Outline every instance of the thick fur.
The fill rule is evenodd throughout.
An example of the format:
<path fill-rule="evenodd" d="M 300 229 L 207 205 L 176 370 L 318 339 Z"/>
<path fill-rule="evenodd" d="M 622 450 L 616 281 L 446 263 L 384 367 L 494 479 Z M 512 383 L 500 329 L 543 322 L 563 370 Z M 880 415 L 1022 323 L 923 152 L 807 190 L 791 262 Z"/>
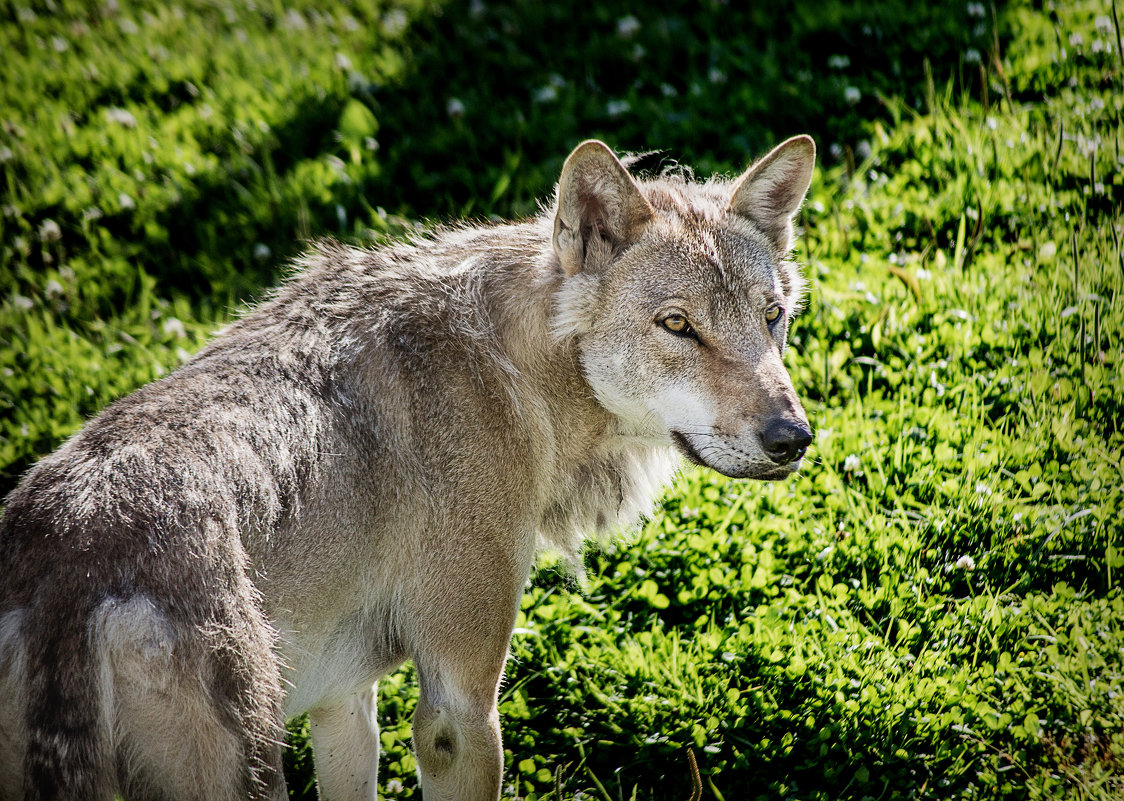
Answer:
<path fill-rule="evenodd" d="M 303 259 L 300 273 L 177 371 L 115 403 L 31 471 L 7 499 L 0 534 L 0 799 L 282 799 L 281 744 L 284 717 L 310 711 L 320 793 L 324 799 L 374 799 L 378 753 L 374 682 L 408 658 L 416 663 L 422 691 L 412 729 L 426 801 L 497 799 L 503 765 L 496 703 L 514 617 L 537 548 L 575 553 L 585 535 L 636 522 L 677 467 L 676 451 L 731 476 L 778 479 L 796 469 L 811 434 L 781 359 L 788 321 L 799 305 L 803 284 L 791 261 L 792 219 L 806 193 L 815 153 L 810 138 L 788 140 L 735 181 L 668 177 L 637 183 L 603 143 L 585 142 L 566 161 L 553 207 L 523 224 L 445 229 L 416 241 L 370 251 L 324 242 Z"/>

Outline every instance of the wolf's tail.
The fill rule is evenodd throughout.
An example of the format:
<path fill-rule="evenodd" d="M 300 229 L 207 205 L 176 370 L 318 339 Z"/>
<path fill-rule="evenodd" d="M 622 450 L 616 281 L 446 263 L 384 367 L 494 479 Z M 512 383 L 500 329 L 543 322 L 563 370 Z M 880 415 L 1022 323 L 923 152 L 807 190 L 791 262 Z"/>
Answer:
<path fill-rule="evenodd" d="M 105 703 L 98 679 L 98 665 L 89 623 L 92 604 L 52 604 L 41 593 L 24 618 L 21 637 L 26 650 L 26 750 L 24 760 L 24 788 L 26 801 L 113 801 L 109 731 Z"/>

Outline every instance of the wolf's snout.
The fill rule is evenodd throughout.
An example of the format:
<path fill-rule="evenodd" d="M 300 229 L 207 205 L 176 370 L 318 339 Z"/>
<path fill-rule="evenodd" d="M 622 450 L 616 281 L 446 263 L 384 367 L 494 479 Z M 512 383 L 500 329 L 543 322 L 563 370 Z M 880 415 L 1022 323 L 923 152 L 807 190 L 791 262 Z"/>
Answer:
<path fill-rule="evenodd" d="M 776 419 L 767 424 L 759 435 L 765 454 L 774 462 L 780 465 L 786 465 L 802 457 L 812 440 L 812 433 L 806 424 L 788 419 Z"/>

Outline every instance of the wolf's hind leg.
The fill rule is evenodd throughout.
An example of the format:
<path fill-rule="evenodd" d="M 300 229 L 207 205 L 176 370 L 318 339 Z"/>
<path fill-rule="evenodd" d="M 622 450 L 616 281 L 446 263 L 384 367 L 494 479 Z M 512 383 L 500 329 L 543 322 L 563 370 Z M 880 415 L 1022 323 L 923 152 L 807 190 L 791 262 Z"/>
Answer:
<path fill-rule="evenodd" d="M 122 788 L 127 799 L 174 799 L 178 801 L 211 801 L 243 799 L 278 801 L 286 797 L 281 769 L 280 684 L 269 629 L 254 606 L 230 601 L 208 611 L 206 623 L 174 622 L 149 599 L 140 594 L 127 600 L 109 599 L 99 610 L 99 625 L 116 713 L 116 750 Z"/>
<path fill-rule="evenodd" d="M 376 685 L 367 691 L 353 695 L 336 705 L 316 708 L 310 712 L 311 735 L 320 801 L 372 801 L 376 800 L 378 762 L 380 745 L 378 731 Z"/>

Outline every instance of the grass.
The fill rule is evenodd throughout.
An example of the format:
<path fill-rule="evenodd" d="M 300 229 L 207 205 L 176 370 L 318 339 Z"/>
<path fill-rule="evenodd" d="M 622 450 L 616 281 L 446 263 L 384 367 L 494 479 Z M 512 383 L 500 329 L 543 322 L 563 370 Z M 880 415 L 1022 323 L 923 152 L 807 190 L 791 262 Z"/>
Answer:
<path fill-rule="evenodd" d="M 269 282 L 303 237 L 324 234 L 375 242 L 431 217 L 529 214 L 575 141 L 597 135 L 623 150 L 661 149 L 702 171 L 733 172 L 787 134 L 814 132 L 824 158 L 803 213 L 800 251 L 812 292 L 785 356 L 817 432 L 811 464 L 786 484 L 758 486 L 686 469 L 644 528 L 589 554 L 581 588 L 546 560 L 525 595 L 501 703 L 506 753 L 506 799 L 690 799 L 697 782 L 702 799 L 1112 799 L 1124 796 L 1124 537 L 1122 531 L 1124 188 L 1121 130 L 1124 65 L 1115 5 L 1096 3 L 860 7 L 807 1 L 748 10 L 720 4 L 600 4 L 582 11 L 546 4 L 290 3 L 96 6 L 56 0 L 55 13 L 15 5 L 2 10 L 0 185 L 0 478 L 5 485 L 110 400 L 173 367 Z M 409 667 L 382 682 L 382 790 L 392 798 L 418 797 L 408 726 L 417 691 Z M 314 797 L 305 723 L 295 720 L 288 768 L 292 797 Z"/>

